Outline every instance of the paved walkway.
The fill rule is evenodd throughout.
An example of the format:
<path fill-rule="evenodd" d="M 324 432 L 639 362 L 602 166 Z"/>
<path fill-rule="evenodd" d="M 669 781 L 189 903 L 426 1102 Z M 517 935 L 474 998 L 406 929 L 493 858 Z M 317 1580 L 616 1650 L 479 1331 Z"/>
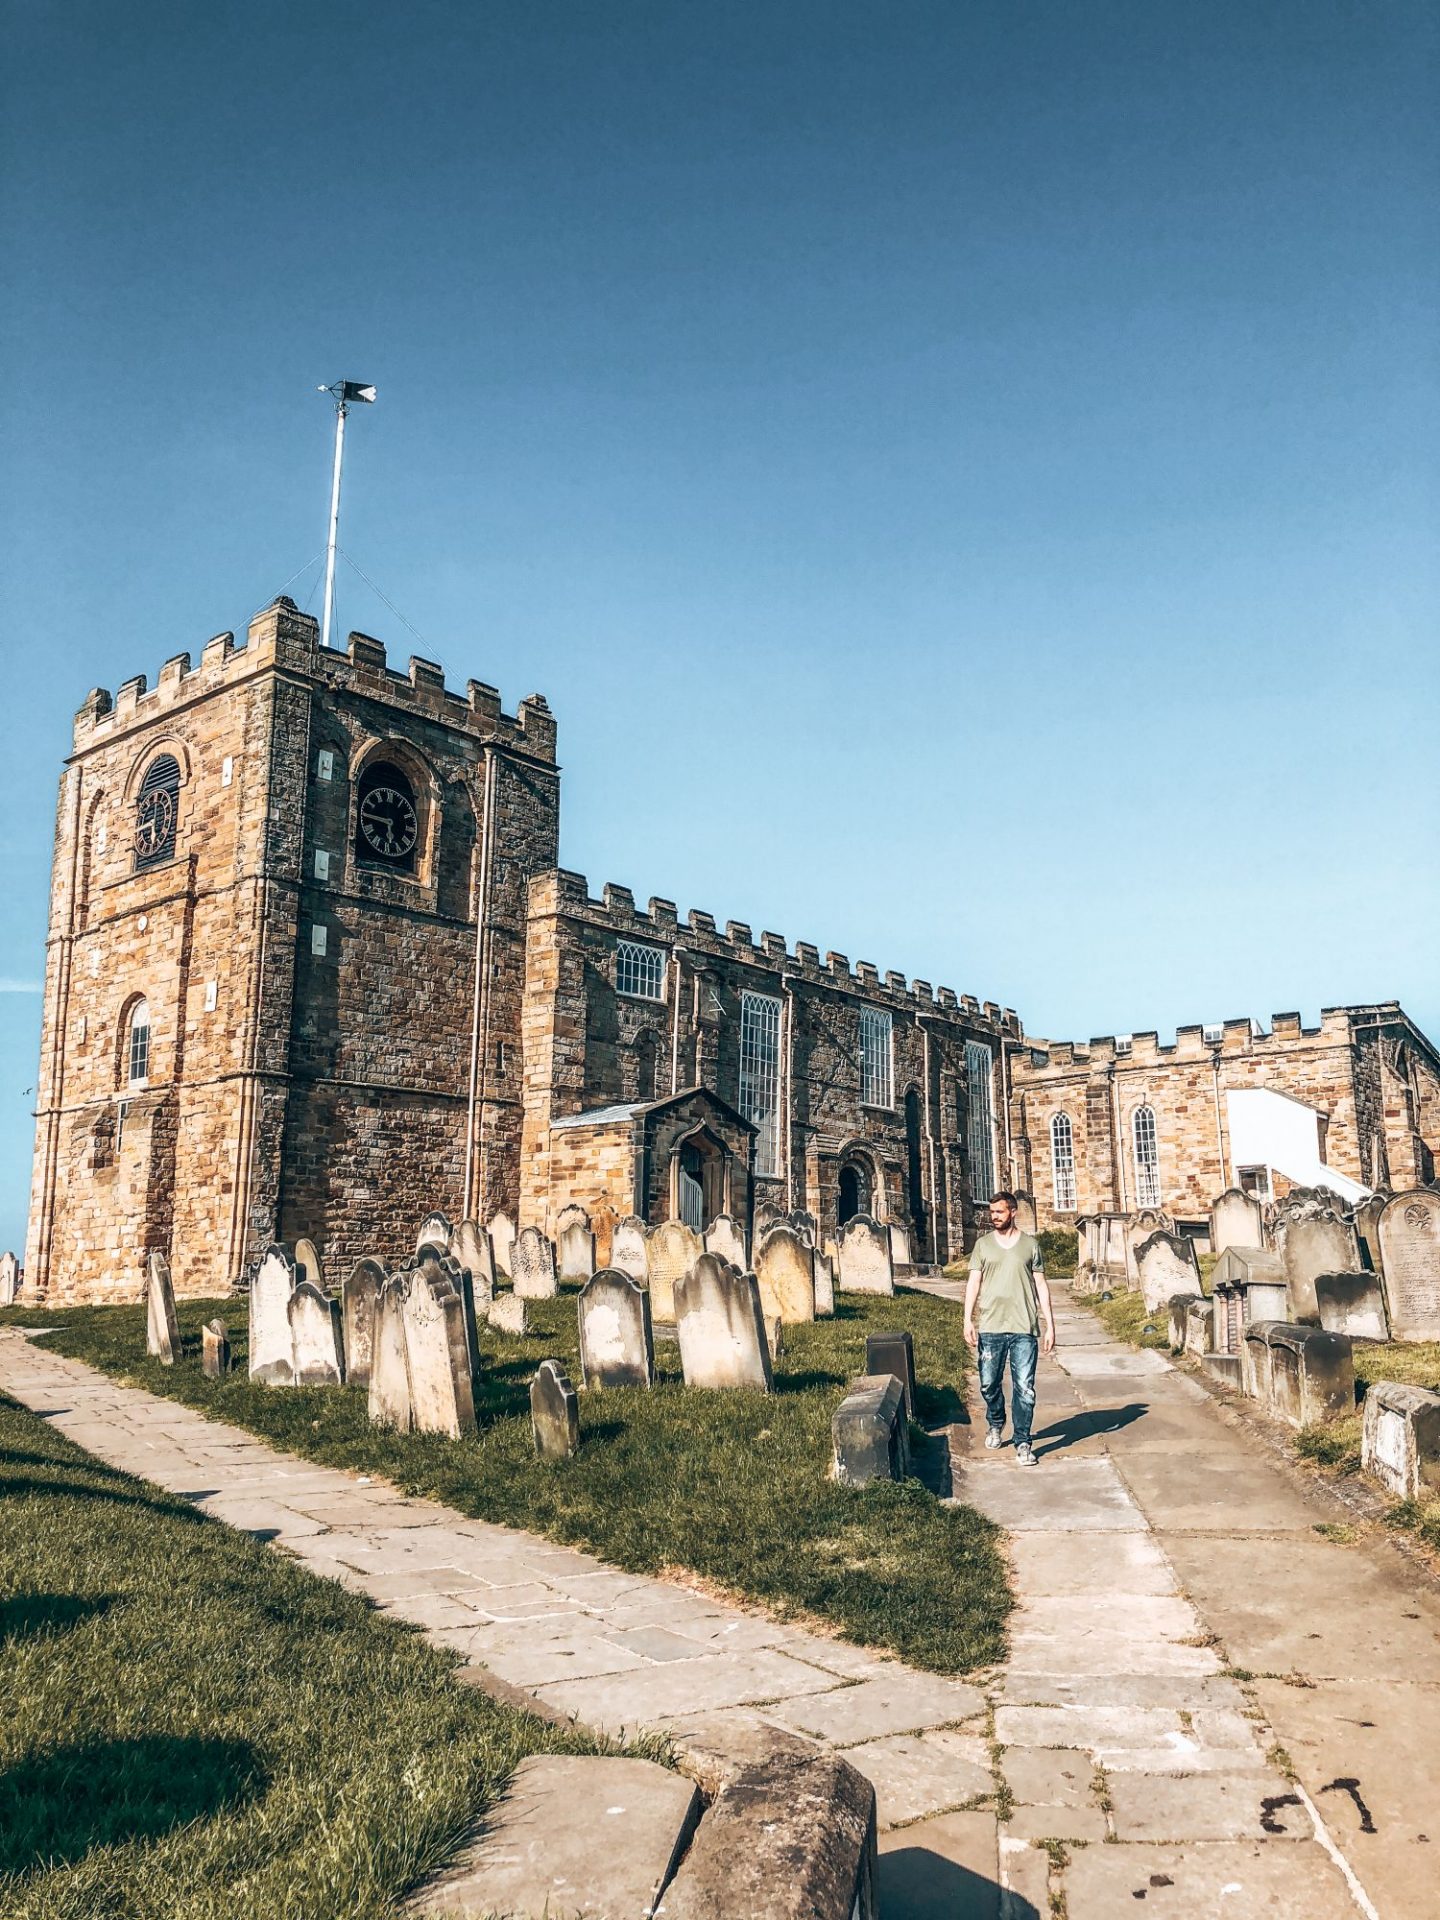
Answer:
<path fill-rule="evenodd" d="M 1059 1355 L 1042 1367 L 1036 1470 L 1017 1470 L 1009 1449 L 988 1455 L 961 1429 L 955 1452 L 956 1493 L 1009 1527 L 1018 1597 L 1008 1667 L 971 1683 L 947 1681 L 664 1582 L 619 1573 L 593 1558 L 271 1450 L 251 1437 L 0 1331 L 0 1386 L 98 1456 L 185 1496 L 212 1516 L 257 1533 L 407 1619 L 543 1706 L 616 1731 L 662 1726 L 698 1755 L 737 1753 L 764 1723 L 840 1748 L 877 1783 L 885 1920 L 1040 1920 L 1063 1891 L 1069 1920 L 1109 1920 L 1138 1906 L 1158 1920 L 1352 1920 L 1356 1913 L 1400 1920 L 1433 1912 L 1433 1849 L 1440 1841 L 1440 1600 L 1390 1547 L 1336 1545 L 1315 1530 L 1338 1517 L 1334 1501 L 1273 1462 L 1239 1423 L 1163 1356 L 1122 1347 L 1061 1294 Z M 1003 1816 L 969 1807 L 996 1790 L 988 1738 L 993 1726 L 1005 1791 Z"/>

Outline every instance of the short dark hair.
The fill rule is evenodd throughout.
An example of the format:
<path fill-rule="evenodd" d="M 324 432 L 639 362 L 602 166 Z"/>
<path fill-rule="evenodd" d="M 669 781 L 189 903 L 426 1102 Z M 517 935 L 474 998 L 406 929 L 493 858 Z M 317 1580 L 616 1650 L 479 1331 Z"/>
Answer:
<path fill-rule="evenodd" d="M 1019 1202 L 1016 1194 L 1008 1190 L 1002 1190 L 991 1195 L 991 1202 L 1002 1201 L 1008 1203 L 1012 1210 L 1018 1211 Z"/>

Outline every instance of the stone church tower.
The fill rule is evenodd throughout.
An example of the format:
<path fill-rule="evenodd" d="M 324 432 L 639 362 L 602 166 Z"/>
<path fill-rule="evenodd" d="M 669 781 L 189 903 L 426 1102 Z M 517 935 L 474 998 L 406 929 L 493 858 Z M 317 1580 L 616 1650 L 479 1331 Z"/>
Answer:
<path fill-rule="evenodd" d="M 521 1134 L 520 1033 L 528 879 L 557 865 L 558 799 L 554 718 L 538 695 L 506 717 L 494 688 L 472 681 L 462 697 L 423 659 L 393 673 L 378 641 L 352 634 L 347 653 L 320 649 L 316 623 L 283 597 L 255 619 L 243 647 L 229 633 L 165 664 L 153 690 L 142 676 L 85 701 L 61 782 L 53 867 L 27 1273 L 30 1286 L 57 1302 L 134 1297 L 150 1249 L 167 1252 L 181 1292 L 224 1292 L 268 1239 L 311 1235 L 344 1263 L 393 1240 L 396 1220 L 412 1221 L 433 1205 L 482 1218 L 518 1189 Z"/>

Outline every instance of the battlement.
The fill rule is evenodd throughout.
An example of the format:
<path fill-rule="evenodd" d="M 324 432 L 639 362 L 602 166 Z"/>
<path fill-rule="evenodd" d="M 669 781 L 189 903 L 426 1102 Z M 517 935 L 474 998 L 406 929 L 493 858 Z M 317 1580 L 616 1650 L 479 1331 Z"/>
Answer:
<path fill-rule="evenodd" d="M 1162 1042 L 1157 1031 L 1092 1037 L 1088 1042 L 1030 1042 L 1036 1070 L 1130 1066 L 1260 1055 L 1318 1041 L 1349 1046 L 1356 1015 L 1399 1016 L 1398 1002 L 1375 1006 L 1324 1008 L 1317 1023 L 1307 1026 L 1297 1011 L 1272 1014 L 1268 1032 L 1261 1022 L 1249 1016 L 1178 1027 L 1173 1042 Z"/>
<path fill-rule="evenodd" d="M 961 1013 L 1019 1039 L 1024 1030 L 1015 1011 L 940 987 L 890 970 L 883 975 L 867 960 L 851 964 L 846 955 L 830 950 L 822 958 L 817 945 L 797 941 L 792 949 L 782 934 L 762 931 L 757 944 L 750 924 L 728 919 L 722 932 L 714 914 L 691 908 L 682 927 L 673 901 L 652 897 L 644 910 L 637 905 L 631 888 L 609 882 L 593 897 L 586 877 L 570 870 L 557 869 L 534 876 L 528 884 L 531 915 L 553 914 L 603 928 L 621 938 L 676 947 L 695 965 L 709 958 L 737 961 L 775 977 L 848 992 L 872 1004 L 887 1005 L 908 1017 L 927 1010 Z"/>
<path fill-rule="evenodd" d="M 228 630 L 205 642 L 197 667 L 187 652 L 166 660 L 152 689 L 143 673 L 125 681 L 113 696 L 105 689 L 93 689 L 74 717 L 74 752 L 81 753 L 193 702 L 269 670 L 298 674 L 323 687 L 373 700 L 486 740 L 496 740 L 532 758 L 554 764 L 557 726 L 545 698 L 535 693 L 520 702 L 515 716 L 504 714 L 498 690 L 471 678 L 463 695 L 447 687 L 443 667 L 413 655 L 404 674 L 388 667 L 385 644 L 370 636 L 352 631 L 345 652 L 320 647 L 318 622 L 282 595 L 252 620 L 243 644 Z"/>

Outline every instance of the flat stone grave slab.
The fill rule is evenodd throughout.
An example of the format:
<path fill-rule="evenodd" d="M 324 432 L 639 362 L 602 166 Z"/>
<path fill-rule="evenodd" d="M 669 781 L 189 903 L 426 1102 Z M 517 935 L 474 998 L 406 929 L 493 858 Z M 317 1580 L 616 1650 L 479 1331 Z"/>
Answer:
<path fill-rule="evenodd" d="M 540 1698 L 563 1713 L 575 1715 L 588 1726 L 621 1735 L 661 1726 L 665 1721 L 720 1707 L 786 1701 L 795 1696 L 836 1688 L 837 1677 L 775 1651 L 760 1649 L 749 1653 L 708 1655 L 689 1662 L 672 1661 L 619 1677 L 567 1682 L 538 1689 Z"/>
<path fill-rule="evenodd" d="M 795 1730 L 838 1745 L 895 1734 L 916 1732 L 964 1721 L 985 1712 L 985 1697 L 977 1687 L 961 1681 L 919 1675 L 897 1666 L 893 1673 L 815 1697 L 781 1703 L 772 1709 L 772 1717 Z"/>

